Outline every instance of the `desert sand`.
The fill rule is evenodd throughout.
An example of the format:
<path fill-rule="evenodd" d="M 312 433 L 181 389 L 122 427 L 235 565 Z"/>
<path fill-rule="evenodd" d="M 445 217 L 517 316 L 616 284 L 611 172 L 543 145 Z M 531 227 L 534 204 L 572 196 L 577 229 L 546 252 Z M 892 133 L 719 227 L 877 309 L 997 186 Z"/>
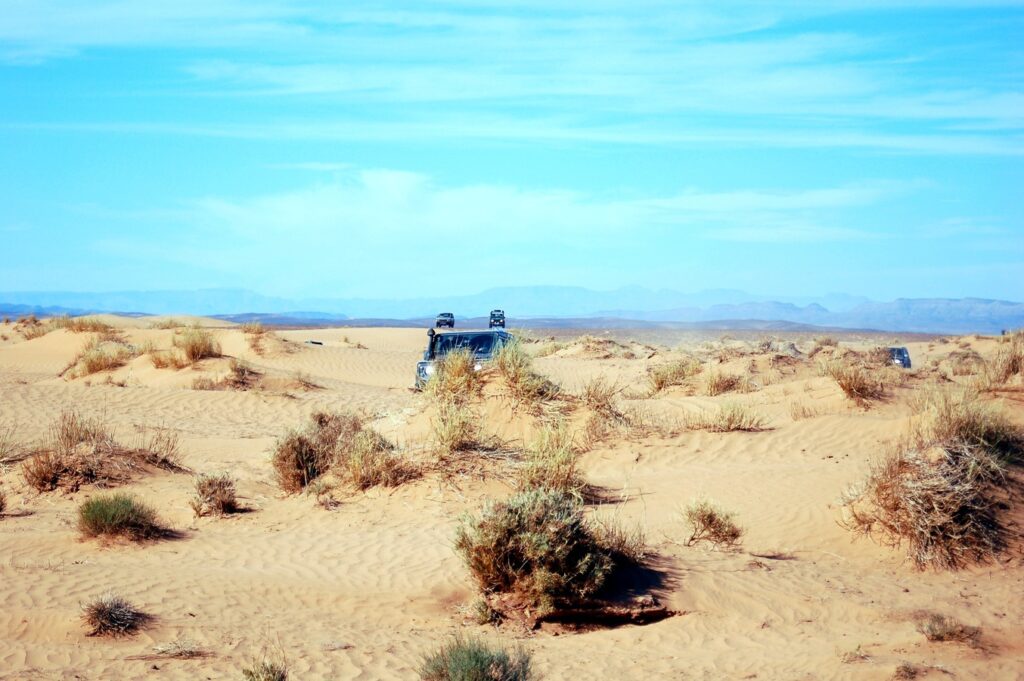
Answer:
<path fill-rule="evenodd" d="M 638 343 L 593 351 L 567 337 L 549 354 L 532 342 L 536 369 L 571 394 L 599 375 L 621 387 L 619 401 L 666 422 L 728 402 L 747 404 L 768 421 L 763 432 L 658 431 L 610 436 L 581 456 L 583 474 L 606 492 L 607 503 L 587 510 L 643 527 L 657 578 L 651 593 L 678 614 L 655 623 L 576 631 L 474 625 L 463 611 L 475 595 L 474 583 L 451 544 L 460 515 L 511 493 L 509 482 L 483 465 L 446 473 L 435 470 L 397 488 L 335 489 L 336 507 L 325 509 L 312 494 L 283 494 L 268 460 L 277 438 L 319 410 L 357 410 L 403 451 L 422 456 L 430 440 L 428 397 L 409 389 L 427 337 L 422 329 L 365 328 L 280 330 L 256 353 L 242 329 L 208 320 L 225 356 L 180 369 L 155 367 L 147 354 L 119 368 L 77 378 L 61 375 L 91 334 L 59 329 L 27 341 L 8 324 L 0 326 L 0 426 L 27 448 L 46 437 L 49 426 L 67 409 L 104 420 L 123 439 L 147 429 L 167 429 L 179 436 L 182 464 L 195 473 L 231 472 L 247 513 L 196 518 L 188 502 L 194 488 L 192 474 L 157 470 L 119 487 L 145 499 L 180 536 L 140 543 L 83 540 L 75 529 L 76 505 L 103 490 L 37 492 L 26 484 L 15 461 L 0 472 L 7 505 L 0 527 L 0 679 L 236 679 L 247 662 L 264 651 L 285 656 L 293 679 L 415 679 L 422 658 L 458 631 L 527 649 L 544 679 L 890 679 L 904 661 L 917 666 L 921 678 L 1024 679 L 1024 568 L 1016 545 L 995 562 L 958 571 L 917 571 L 902 552 L 842 528 L 842 495 L 907 427 L 910 399 L 938 373 L 929 365 L 965 345 L 985 356 L 996 350 L 995 338 L 905 341 L 916 364 L 905 384 L 867 406 L 855 404 L 802 354 L 792 363 L 770 368 L 752 340 L 687 339 L 688 347 Z M 750 391 L 710 397 L 683 386 L 648 395 L 647 370 L 687 350 L 722 356 L 721 368 L 750 376 Z M 80 620 L 81 604 L 113 588 L 156 619 L 134 637 L 89 637 Z M 689 533 L 679 511 L 696 498 L 709 498 L 735 513 L 746 534 L 735 550 L 684 544 Z M 484 427 L 514 448 L 530 436 L 534 420 L 492 394 L 483 407 Z M 928 641 L 914 626 L 919 611 L 939 612 L 981 629 L 981 646 Z M 259 390 L 195 390 L 196 377 L 218 379 L 229 371 L 230 358 L 243 358 L 264 376 Z M 170 347 L 175 329 L 151 328 L 152 320 L 108 318 L 133 346 Z M 209 654 L 195 659 L 165 659 L 153 654 L 154 645 L 188 638 Z M 1021 392 L 990 394 L 1016 423 L 1024 423 Z M 841 343 L 864 348 L 893 339 L 836 336 Z M 811 339 L 782 337 L 806 353 Z"/>

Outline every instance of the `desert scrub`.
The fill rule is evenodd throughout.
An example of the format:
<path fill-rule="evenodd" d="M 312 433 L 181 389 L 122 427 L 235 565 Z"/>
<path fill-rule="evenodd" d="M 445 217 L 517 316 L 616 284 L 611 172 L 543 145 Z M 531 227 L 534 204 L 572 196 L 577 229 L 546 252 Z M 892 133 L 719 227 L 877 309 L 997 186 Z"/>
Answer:
<path fill-rule="evenodd" d="M 154 538 L 165 534 L 166 530 L 158 520 L 156 513 L 148 506 L 127 493 L 97 496 L 83 502 L 78 509 L 78 529 L 85 537 L 108 536 L 122 536 L 135 540 Z"/>
<path fill-rule="evenodd" d="M 311 482 L 328 471 L 333 460 L 333 451 L 323 451 L 308 434 L 300 431 L 290 431 L 278 440 L 272 455 L 272 463 L 279 485 L 285 492 L 292 493 L 299 492 Z"/>
<path fill-rule="evenodd" d="M 151 434 L 142 434 L 136 442 L 128 445 L 118 442 L 113 436 L 108 426 L 97 419 L 86 418 L 73 411 L 65 411 L 51 427 L 48 440 L 33 451 L 22 465 L 22 473 L 27 483 L 38 491 L 51 491 L 60 486 L 72 491 L 76 490 L 83 484 L 91 483 L 109 486 L 129 479 L 134 471 L 151 467 L 177 472 L 183 470 L 179 462 L 178 439 L 172 432 L 158 431 Z"/>
<path fill-rule="evenodd" d="M 916 629 L 925 636 L 929 642 L 954 642 L 965 643 L 972 646 L 976 646 L 981 633 L 979 628 L 963 624 L 954 618 L 934 613 L 924 613 L 918 617 Z"/>
<path fill-rule="evenodd" d="M 240 510 L 237 500 L 235 485 L 235 480 L 227 473 L 212 475 L 199 475 L 195 481 L 195 494 L 190 503 L 195 515 L 199 517 L 210 514 L 224 515 L 236 512 Z"/>
<path fill-rule="evenodd" d="M 436 652 L 426 656 L 420 668 L 420 680 L 425 681 L 529 681 L 535 678 L 531 668 L 531 658 L 523 649 L 516 649 L 510 652 L 498 647 L 492 647 L 480 640 L 457 636 L 446 643 Z"/>
<path fill-rule="evenodd" d="M 101 333 L 109 333 L 115 331 L 112 326 L 98 319 L 91 317 L 72 317 L 65 315 L 50 319 L 49 322 L 50 326 L 55 329 L 65 329 L 74 333 L 84 333 L 88 332 Z"/>
<path fill-rule="evenodd" d="M 847 397 L 857 402 L 861 403 L 882 398 L 886 394 L 887 380 L 880 372 L 843 359 L 836 359 L 824 363 L 821 368 L 822 373 L 832 378 L 842 390 Z"/>
<path fill-rule="evenodd" d="M 85 343 L 82 349 L 69 365 L 63 374 L 71 378 L 78 378 L 121 367 L 136 356 L 136 352 L 120 341 L 105 341 L 99 337 L 95 337 Z"/>
<path fill-rule="evenodd" d="M 482 378 L 476 370 L 477 362 L 473 354 L 467 349 L 461 349 L 450 352 L 435 363 L 434 373 L 427 382 L 424 392 L 440 402 L 464 402 L 479 394 L 482 389 Z"/>
<path fill-rule="evenodd" d="M 543 488 L 557 490 L 581 498 L 587 485 L 578 471 L 579 454 L 569 428 L 565 422 L 543 425 L 537 432 L 526 453 L 524 464 L 520 472 L 518 483 L 520 489 Z"/>
<path fill-rule="evenodd" d="M 726 403 L 713 412 L 702 412 L 684 417 L 684 425 L 691 430 L 704 430 L 712 432 L 731 432 L 736 431 L 757 432 L 765 429 L 765 419 L 751 408 L 737 403 Z"/>
<path fill-rule="evenodd" d="M 911 430 L 912 445 L 922 449 L 936 443 L 950 443 L 979 448 L 1002 459 L 1013 460 L 1018 458 L 1024 445 L 1024 432 L 991 404 L 983 402 L 977 391 L 968 388 L 946 389 L 931 387 L 922 392 L 911 404 L 914 413 Z"/>
<path fill-rule="evenodd" d="M 437 403 L 436 412 L 431 421 L 435 450 L 438 456 L 446 456 L 456 452 L 471 450 L 480 446 L 480 416 L 465 402 L 444 400 Z"/>
<path fill-rule="evenodd" d="M 187 360 L 192 363 L 208 358 L 220 357 L 221 349 L 210 331 L 195 326 L 186 328 L 176 335 L 173 341 L 175 347 L 181 350 Z"/>
<path fill-rule="evenodd" d="M 149 622 L 151 617 L 138 609 L 129 601 L 113 592 L 108 592 L 82 606 L 82 620 L 89 629 L 88 636 L 116 636 L 132 634 Z"/>
<path fill-rule="evenodd" d="M 989 387 L 1004 385 L 1014 377 L 1024 375 L 1024 331 L 1019 331 L 1001 338 L 1001 346 L 994 357 L 984 368 L 983 375 L 985 384 Z"/>
<path fill-rule="evenodd" d="M 366 489 L 377 485 L 389 487 L 396 486 L 420 476 L 418 469 L 396 452 L 393 444 L 374 430 L 364 429 L 356 434 L 345 461 L 349 478 L 358 489 Z"/>
<path fill-rule="evenodd" d="M 668 363 L 654 367 L 649 370 L 648 376 L 652 392 L 657 393 L 671 386 L 682 385 L 690 378 L 702 372 L 702 364 L 691 356 Z"/>
<path fill-rule="evenodd" d="M 258 659 L 252 661 L 249 666 L 242 668 L 242 678 L 246 681 L 287 681 L 288 677 L 288 669 L 286 663 L 282 662 L 264 659 Z"/>
<path fill-rule="evenodd" d="M 586 601 L 600 590 L 619 560 L 626 560 L 601 545 L 584 517 L 582 503 L 573 495 L 551 489 L 534 489 L 517 493 L 507 500 L 487 504 L 479 516 L 465 516 L 457 532 L 455 546 L 484 594 L 515 594 L 541 613 L 549 612 L 560 605 Z"/>
<path fill-rule="evenodd" d="M 703 384 L 705 394 L 709 396 L 717 396 L 717 395 L 738 390 L 743 387 L 743 379 L 739 376 L 722 372 L 715 370 L 711 370 L 705 377 Z"/>
<path fill-rule="evenodd" d="M 518 339 L 514 339 L 500 347 L 494 356 L 494 366 L 502 377 L 511 398 L 518 404 L 536 407 L 541 402 L 552 399 L 558 395 L 559 389 L 555 384 L 538 374 L 533 368 L 532 359 Z"/>
<path fill-rule="evenodd" d="M 692 545 L 701 541 L 707 541 L 716 547 L 723 546 L 733 546 L 738 542 L 744 531 L 737 525 L 733 514 L 722 509 L 710 501 L 700 501 L 690 504 L 684 511 L 684 519 L 691 528 L 691 534 L 686 543 Z"/>

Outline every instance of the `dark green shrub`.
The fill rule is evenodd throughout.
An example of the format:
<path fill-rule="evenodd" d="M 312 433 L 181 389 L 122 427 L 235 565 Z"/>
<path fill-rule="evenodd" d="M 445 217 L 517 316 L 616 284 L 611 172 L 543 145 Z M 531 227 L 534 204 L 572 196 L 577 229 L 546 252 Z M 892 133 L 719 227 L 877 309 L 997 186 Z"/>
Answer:
<path fill-rule="evenodd" d="M 519 648 L 511 653 L 499 648 L 492 648 L 480 640 L 457 637 L 441 647 L 439 651 L 426 657 L 420 669 L 420 678 L 424 681 L 528 681 L 536 677 L 531 671 L 531 662 L 529 654 Z"/>
<path fill-rule="evenodd" d="M 78 510 L 78 528 L 87 537 L 104 536 L 125 536 L 136 540 L 156 537 L 165 533 L 166 529 L 160 524 L 154 511 L 148 506 L 128 494 L 118 494 L 97 496 L 82 503 Z"/>

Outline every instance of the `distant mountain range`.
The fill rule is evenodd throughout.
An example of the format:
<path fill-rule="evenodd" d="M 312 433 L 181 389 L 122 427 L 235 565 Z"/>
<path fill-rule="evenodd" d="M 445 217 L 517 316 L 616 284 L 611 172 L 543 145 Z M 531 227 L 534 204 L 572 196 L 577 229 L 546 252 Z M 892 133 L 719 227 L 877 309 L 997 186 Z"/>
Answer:
<path fill-rule="evenodd" d="M 241 289 L 210 289 L 190 291 L 130 291 L 95 293 L 71 292 L 0 292 L 0 315 L 113 312 L 124 314 L 195 314 L 237 320 L 264 318 L 268 323 L 313 324 L 366 320 L 411 322 L 431 319 L 439 311 L 453 311 L 459 319 L 483 317 L 492 308 L 503 308 L 511 320 L 542 319 L 545 326 L 556 325 L 558 319 L 572 319 L 578 327 L 580 319 L 593 318 L 596 323 L 621 326 L 630 320 L 652 326 L 681 324 L 715 328 L 716 321 L 724 328 L 783 328 L 788 325 L 894 331 L 948 333 L 997 333 L 1003 329 L 1024 327 L 1024 303 L 973 298 L 953 299 L 900 299 L 886 303 L 837 293 L 815 298 L 772 297 L 731 290 L 712 290 L 690 293 L 629 287 L 608 291 L 598 291 L 576 287 L 502 287 L 471 295 L 408 299 L 290 299 L 270 297 Z"/>

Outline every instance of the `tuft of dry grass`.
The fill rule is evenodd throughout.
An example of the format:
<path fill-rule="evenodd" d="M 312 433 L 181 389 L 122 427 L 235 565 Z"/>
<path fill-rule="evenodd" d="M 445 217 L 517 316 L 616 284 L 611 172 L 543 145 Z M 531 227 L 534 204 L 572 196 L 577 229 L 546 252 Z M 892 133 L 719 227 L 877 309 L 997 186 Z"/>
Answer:
<path fill-rule="evenodd" d="M 369 429 L 363 429 L 355 435 L 350 449 L 343 458 L 351 482 L 359 489 L 366 489 L 375 486 L 395 487 L 420 476 L 419 470 L 403 457 L 395 451 L 395 446 L 376 431 Z"/>
<path fill-rule="evenodd" d="M 823 374 L 831 377 L 849 398 L 861 403 L 882 398 L 886 395 L 887 380 L 881 373 L 842 359 L 827 361 L 822 368 Z"/>
<path fill-rule="evenodd" d="M 198 643 L 190 639 L 180 637 L 171 642 L 157 644 L 152 647 L 153 654 L 161 658 L 176 659 L 192 659 L 205 657 L 209 654 L 201 648 Z"/>
<path fill-rule="evenodd" d="M 985 385 L 991 387 L 1007 384 L 1013 377 L 1024 376 L 1024 329 L 1007 336 L 1001 337 L 1001 346 L 991 361 L 986 364 L 983 372 Z"/>
<path fill-rule="evenodd" d="M 241 510 L 237 500 L 234 478 L 228 472 L 215 475 L 199 475 L 195 481 L 195 494 L 190 504 L 197 518 L 209 514 L 224 515 L 234 513 Z"/>
<path fill-rule="evenodd" d="M 973 647 L 978 645 L 981 631 L 978 627 L 964 625 L 954 618 L 934 613 L 924 613 L 918 619 L 916 626 L 917 631 L 921 633 L 931 642 L 955 642 L 968 644 Z"/>
<path fill-rule="evenodd" d="M 180 352 L 176 350 L 168 350 L 166 351 L 153 351 L 149 353 L 150 360 L 154 368 L 161 369 L 168 368 L 181 369 L 186 367 L 190 364 L 187 358 Z"/>
<path fill-rule="evenodd" d="M 520 489 L 551 489 L 581 498 L 587 486 L 578 469 L 579 453 L 567 424 L 562 422 L 541 426 L 527 451 L 524 465 L 519 474 L 518 485 Z"/>
<path fill-rule="evenodd" d="M 136 351 L 129 347 L 120 339 L 105 340 L 98 336 L 89 340 L 63 373 L 71 378 L 78 378 L 121 367 L 137 355 Z"/>
<path fill-rule="evenodd" d="M 245 681 L 287 681 L 288 677 L 288 669 L 287 664 L 283 661 L 264 659 L 254 659 L 250 664 L 242 669 L 242 676 Z"/>
<path fill-rule="evenodd" d="M 118 636 L 132 634 L 147 624 L 153 618 L 138 609 L 128 600 L 113 592 L 108 592 L 82 606 L 82 620 L 89 629 L 88 636 Z"/>
<path fill-rule="evenodd" d="M 151 323 L 149 328 L 154 329 L 168 330 L 181 328 L 184 324 L 173 318 L 168 318 L 160 321 Z"/>
<path fill-rule="evenodd" d="M 223 385 L 228 389 L 244 391 L 253 389 L 259 386 L 263 375 L 262 373 L 258 371 L 249 363 L 239 359 L 231 359 L 229 366 L 229 373 L 223 381 Z"/>
<path fill-rule="evenodd" d="M 22 459 L 26 449 L 16 440 L 16 432 L 14 426 L 8 427 L 0 427 L 0 466 L 2 466 L 14 463 Z"/>
<path fill-rule="evenodd" d="M 795 421 L 816 417 L 822 414 L 818 411 L 800 402 L 795 401 L 790 403 L 789 408 L 790 417 Z"/>
<path fill-rule="evenodd" d="M 436 362 L 435 367 L 435 372 L 425 386 L 424 392 L 439 402 L 465 402 L 474 396 L 479 395 L 482 389 L 482 378 L 476 370 L 477 363 L 473 354 L 467 349 L 452 351 Z"/>
<path fill-rule="evenodd" d="M 699 361 L 691 357 L 687 357 L 651 368 L 648 375 L 652 393 L 656 393 L 672 386 L 682 385 L 690 378 L 700 373 L 703 367 Z"/>
<path fill-rule="evenodd" d="M 932 387 L 923 391 L 911 404 L 914 411 L 910 437 L 910 445 L 920 448 L 946 443 L 981 449 L 1002 460 L 1013 461 L 1018 459 L 1024 446 L 1024 432 L 993 406 L 982 401 L 978 392 L 969 388 L 947 389 Z"/>
<path fill-rule="evenodd" d="M 536 407 L 541 403 L 558 396 L 559 388 L 549 380 L 541 376 L 534 370 L 531 357 L 518 339 L 514 339 L 498 349 L 494 356 L 494 366 L 503 378 L 510 397 L 518 404 Z"/>
<path fill-rule="evenodd" d="M 111 333 L 115 330 L 111 325 L 93 317 L 77 317 L 73 318 L 67 315 L 53 318 L 48 322 L 53 329 L 65 329 L 74 333 L 84 333 L 88 332 L 97 333 Z"/>
<path fill-rule="evenodd" d="M 766 430 L 766 421 L 764 417 L 758 414 L 750 407 L 736 403 L 724 403 L 716 412 L 703 412 L 685 417 L 684 424 L 689 430 L 703 430 L 713 432 L 732 432 L 736 431 L 755 432 Z"/>
<path fill-rule="evenodd" d="M 136 469 L 147 467 L 155 467 L 173 471 L 181 471 L 177 437 L 169 431 L 158 431 L 140 436 L 137 442 L 127 445 L 117 442 L 109 428 L 99 420 L 86 418 L 73 411 L 65 411 L 51 427 L 48 440 L 31 454 L 22 465 L 22 473 L 27 483 L 38 491 L 49 491 L 61 486 L 73 491 L 88 483 L 107 486 L 126 481 Z"/>
<path fill-rule="evenodd" d="M 186 359 L 193 364 L 207 358 L 215 358 L 220 356 L 221 352 L 220 346 L 216 341 L 210 331 L 197 326 L 184 328 L 174 339 L 174 346 L 182 351 Z"/>
<path fill-rule="evenodd" d="M 736 524 L 733 514 L 722 509 L 709 501 L 699 501 L 690 504 L 684 511 L 685 519 L 692 529 L 691 534 L 686 543 L 692 545 L 700 541 L 707 541 L 716 547 L 723 546 L 732 546 L 737 544 L 743 533 L 743 529 Z"/>
<path fill-rule="evenodd" d="M 478 415 L 469 405 L 462 402 L 444 400 L 437 403 L 436 412 L 431 421 L 433 437 L 436 451 L 439 456 L 446 456 L 455 452 L 466 451 L 478 448 L 481 440 L 480 419 Z"/>
<path fill-rule="evenodd" d="M 2 516 L 6 509 L 7 505 L 6 495 L 2 488 L 0 488 L 0 516 Z"/>
<path fill-rule="evenodd" d="M 110 536 L 121 536 L 137 541 L 166 535 L 167 531 L 159 521 L 155 512 L 148 506 L 131 495 L 123 494 L 113 494 L 108 496 L 104 495 L 94 497 L 83 502 L 78 509 L 78 529 L 85 537 Z"/>
<path fill-rule="evenodd" d="M 706 375 L 703 386 L 705 394 L 709 396 L 716 396 L 721 394 L 738 390 L 743 386 L 743 379 L 739 376 L 722 372 L 713 370 Z"/>
<path fill-rule="evenodd" d="M 333 451 L 324 451 L 307 433 L 299 431 L 289 431 L 276 443 L 272 458 L 272 464 L 279 484 L 284 491 L 290 493 L 300 492 L 311 482 L 327 472 L 333 459 Z"/>

